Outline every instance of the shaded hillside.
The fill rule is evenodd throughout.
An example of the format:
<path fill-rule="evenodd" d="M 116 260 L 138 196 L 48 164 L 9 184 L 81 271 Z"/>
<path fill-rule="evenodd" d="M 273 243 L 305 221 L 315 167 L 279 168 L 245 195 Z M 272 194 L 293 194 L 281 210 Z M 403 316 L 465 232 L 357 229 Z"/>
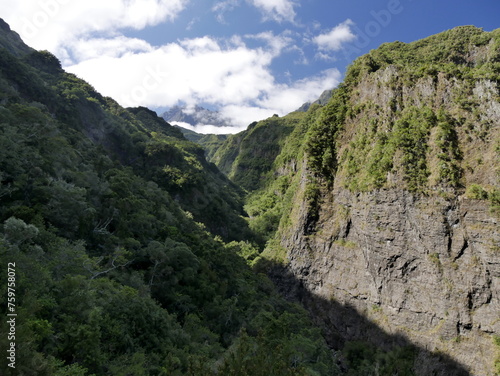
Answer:
<path fill-rule="evenodd" d="M 124 109 L 111 99 L 103 97 L 85 82 L 63 71 L 58 60 L 48 52 L 37 52 L 24 45 L 1 21 L 0 37 L 0 260 L 15 276 L 15 295 L 0 294 L 0 311 L 5 318 L 8 310 L 16 313 L 16 369 L 6 364 L 11 361 L 3 355 L 0 365 L 2 375 L 234 375 L 252 374 L 301 375 L 337 373 L 331 352 L 303 309 L 282 299 L 265 276 L 253 273 L 242 256 L 256 251 L 248 242 L 224 242 L 219 234 L 226 239 L 251 238 L 245 228 L 238 189 L 204 158 L 204 151 L 197 145 L 188 141 L 174 128 L 145 108 Z M 0 348 L 9 349 L 8 325 L 0 325 Z M 7 273 L 2 273 L 1 284 L 7 286 Z"/>
<path fill-rule="evenodd" d="M 210 163 L 212 160 L 214 155 L 217 151 L 225 142 L 229 135 L 225 134 L 202 134 L 180 127 L 179 126 L 180 131 L 181 131 L 185 138 L 200 145 L 205 151 L 206 158 Z"/>

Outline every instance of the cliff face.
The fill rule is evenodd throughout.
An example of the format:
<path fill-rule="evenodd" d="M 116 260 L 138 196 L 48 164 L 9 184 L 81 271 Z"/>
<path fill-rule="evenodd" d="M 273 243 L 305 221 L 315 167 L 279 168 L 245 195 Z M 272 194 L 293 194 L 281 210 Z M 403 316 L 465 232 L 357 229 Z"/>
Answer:
<path fill-rule="evenodd" d="M 325 194 L 314 233 L 307 234 L 308 213 L 305 207 L 294 227 L 294 232 L 283 238 L 282 244 L 288 251 L 288 268 L 308 292 L 327 301 L 334 301 L 340 305 L 352 307 L 366 319 L 374 322 L 388 333 L 401 335 L 423 348 L 448 354 L 461 363 L 470 367 L 474 374 L 491 374 L 492 357 L 495 351 L 489 334 L 500 332 L 498 314 L 500 307 L 498 298 L 500 269 L 498 254 L 499 235 L 497 218 L 488 214 L 488 204 L 479 200 L 459 199 L 447 200 L 439 197 L 423 198 L 398 189 L 391 189 L 358 194 L 340 190 Z M 368 338 L 377 342 L 377 338 L 372 338 L 368 327 L 337 310 L 317 309 L 310 307 L 325 324 L 332 340 L 339 336 L 345 340 Z"/>
<path fill-rule="evenodd" d="M 309 130 L 307 160 L 294 178 L 297 183 L 290 210 L 285 214 L 275 239 L 286 252 L 284 263 L 292 278 L 286 280 L 275 274 L 275 278 L 287 294 L 298 296 L 322 325 L 332 346 L 341 349 L 343 341 L 370 340 L 381 347 L 410 342 L 422 349 L 413 370 L 420 375 L 461 373 L 449 369 L 435 354 L 453 359 L 475 375 L 493 375 L 497 350 L 492 337 L 500 332 L 500 238 L 498 213 L 500 129 L 499 64 L 498 33 L 492 35 L 471 29 L 461 29 L 486 38 L 479 46 L 467 38 L 461 50 L 449 56 L 450 62 L 427 66 L 425 74 L 408 75 L 420 68 L 416 63 L 401 64 L 395 56 L 402 56 L 409 47 L 420 53 L 435 39 L 404 47 L 396 44 L 396 53 L 389 58 L 388 47 L 364 57 L 353 66 L 347 76 L 345 86 L 340 88 Z M 264 254 L 276 254 L 271 245 Z M 330 135 L 327 140 L 320 138 L 325 133 Z"/>

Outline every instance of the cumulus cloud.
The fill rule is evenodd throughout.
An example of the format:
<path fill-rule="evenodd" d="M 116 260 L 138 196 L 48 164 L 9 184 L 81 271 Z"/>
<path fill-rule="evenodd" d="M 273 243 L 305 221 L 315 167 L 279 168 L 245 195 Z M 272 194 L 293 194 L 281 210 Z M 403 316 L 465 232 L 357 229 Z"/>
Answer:
<path fill-rule="evenodd" d="M 264 21 L 271 21 L 282 22 L 285 21 L 294 23 L 296 14 L 294 8 L 296 4 L 291 0 L 245 0 L 248 4 L 258 9 L 262 14 Z M 212 9 L 212 10 L 216 15 L 217 20 L 222 23 L 226 23 L 225 18 L 225 14 L 233 10 L 238 6 L 241 5 L 241 1 L 237 0 L 224 0 L 216 2 Z"/>
<path fill-rule="evenodd" d="M 248 39 L 252 39 L 265 41 L 272 52 L 274 56 L 279 56 L 283 50 L 287 49 L 294 50 L 299 48 L 293 44 L 295 44 L 294 40 L 291 36 L 291 31 L 287 30 L 279 35 L 274 35 L 274 33 L 270 31 L 263 32 L 258 34 L 244 36 Z"/>
<path fill-rule="evenodd" d="M 303 103 L 317 98 L 323 90 L 333 88 L 341 80 L 337 70 L 327 70 L 313 77 L 285 84 L 277 82 L 272 71 L 272 62 L 286 52 L 302 53 L 301 63 L 305 63 L 305 56 L 296 43 L 298 34 L 287 30 L 278 35 L 268 31 L 257 34 L 219 38 L 207 36 L 180 40 L 159 46 L 153 46 L 144 40 L 125 36 L 122 32 L 129 28 L 140 29 L 173 19 L 183 10 L 189 0 L 88 0 L 84 2 L 65 0 L 25 0 L 16 2 L 0 0 L 4 17 L 14 30 L 18 31 L 28 44 L 36 48 L 49 50 L 61 59 L 65 69 L 86 80 L 104 95 L 112 97 L 124 106 L 146 106 L 152 108 L 164 108 L 179 104 L 190 105 L 205 103 L 217 108 L 236 128 L 223 130 L 231 132 L 242 129 L 252 122 L 277 114 L 283 115 L 298 108 Z M 294 2 L 290 0 L 245 0 L 249 4 L 256 7 L 266 14 L 269 19 L 294 22 L 295 15 Z M 222 14 L 241 4 L 243 0 L 225 0 L 218 3 L 211 9 Z M 199 124 L 197 130 L 208 129 L 215 132 L 210 125 Z"/>
<path fill-rule="evenodd" d="M 104 56 L 118 58 L 128 54 L 134 54 L 152 51 L 151 45 L 142 39 L 134 38 L 128 38 L 124 36 L 118 36 L 110 38 L 80 39 L 74 42 L 71 47 L 72 56 L 77 61 L 83 61 L 98 58 Z"/>
<path fill-rule="evenodd" d="M 279 22 L 286 21 L 290 22 L 294 22 L 296 14 L 294 8 L 294 2 L 289 0 L 248 0 L 251 4 L 261 10 L 265 20 L 273 20 Z"/>
<path fill-rule="evenodd" d="M 213 8 L 212 6 L 212 11 L 217 14 L 216 15 L 216 19 L 221 23 L 226 23 L 225 18 L 225 13 L 232 11 L 235 7 L 239 5 L 239 1 L 237 0 L 223 0 L 225 1 L 220 1 L 214 4 Z"/>
<path fill-rule="evenodd" d="M 336 69 L 329 69 L 313 77 L 297 81 L 291 85 L 281 84 L 274 84 L 273 89 L 260 98 L 253 102 L 246 103 L 225 105 L 221 107 L 220 111 L 223 116 L 229 119 L 242 130 L 246 128 L 250 123 L 270 117 L 276 114 L 281 116 L 296 110 L 304 103 L 316 100 L 324 90 L 331 89 L 337 86 L 341 78 L 341 73 Z"/>
<path fill-rule="evenodd" d="M 98 32 L 116 36 L 116 30 L 127 28 L 141 29 L 147 26 L 156 25 L 161 22 L 174 19 L 184 8 L 189 0 L 91 0 L 81 1 L 59 0 L 26 0 L 20 1 L 0 0 L 0 7 L 2 11 L 2 16 L 21 36 L 26 43 L 37 49 L 48 49 L 60 57 L 70 59 L 71 55 L 64 47 L 82 37 Z"/>
<path fill-rule="evenodd" d="M 291 85 L 280 84 L 276 86 L 273 92 L 268 94 L 266 97 L 258 101 L 259 105 L 265 108 L 273 109 L 279 114 L 285 114 L 298 108 L 303 104 L 318 99 L 319 95 L 325 90 L 334 88 L 341 81 L 341 74 L 338 69 L 334 68 L 323 71 L 315 76 L 296 81 Z"/>
<path fill-rule="evenodd" d="M 240 38 L 221 41 L 207 36 L 200 38 L 188 39 L 158 47 L 138 44 L 138 52 L 114 56 L 110 53 L 92 57 L 66 69 L 89 81 L 102 94 L 113 97 L 124 106 L 168 107 L 181 103 L 192 105 L 199 103 L 209 103 L 221 109 L 223 116 L 228 117 L 235 126 L 245 126 L 254 121 L 276 114 L 283 115 L 298 108 L 304 102 L 316 99 L 323 90 L 333 88 L 340 81 L 340 73 L 334 69 L 328 70 L 316 76 L 297 81 L 291 84 L 280 84 L 276 82 L 271 71 L 271 63 L 281 49 L 288 45 L 287 41 L 269 34 L 263 34 L 254 37 L 267 40 L 267 46 L 252 48 L 247 47 Z M 108 41 L 103 41 L 103 45 L 94 47 L 99 51 L 105 51 L 113 44 Z M 130 44 L 134 45 L 135 41 L 131 39 Z"/>
<path fill-rule="evenodd" d="M 238 45 L 223 46 L 215 39 L 207 37 L 184 40 L 157 48 L 149 46 L 148 51 L 116 57 L 106 56 L 89 59 L 66 68 L 71 72 L 90 81 L 103 94 L 113 97 L 125 106 L 145 105 L 154 106 L 169 106 L 181 101 L 193 104 L 201 102 L 216 103 L 237 103 L 250 100 L 272 89 L 274 79 L 268 68 L 272 60 L 272 53 L 261 48 L 251 49 Z"/>
<path fill-rule="evenodd" d="M 325 51 L 337 51 L 342 49 L 343 45 L 348 42 L 353 41 L 356 37 L 351 30 L 350 26 L 354 23 L 349 19 L 335 27 L 328 32 L 317 36 L 312 41 L 317 45 L 320 50 Z"/>

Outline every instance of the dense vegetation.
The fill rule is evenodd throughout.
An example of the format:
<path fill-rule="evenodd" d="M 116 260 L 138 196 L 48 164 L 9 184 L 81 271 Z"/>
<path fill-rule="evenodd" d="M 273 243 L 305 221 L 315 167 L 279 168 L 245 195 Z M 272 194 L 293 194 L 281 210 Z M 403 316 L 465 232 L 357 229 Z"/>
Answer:
<path fill-rule="evenodd" d="M 410 44 L 398 42 L 385 44 L 356 60 L 349 68 L 343 83 L 333 91 L 331 100 L 323 107 L 314 106 L 302 117 L 294 113 L 280 119 L 284 127 L 289 127 L 290 131 L 280 135 L 276 157 L 267 161 L 265 173 L 251 166 L 255 156 L 241 151 L 243 143 L 254 151 L 262 140 L 252 134 L 252 128 L 227 140 L 215 154 L 226 158 L 213 159 L 215 163 L 235 181 L 244 183 L 245 188 L 254 191 L 247 200 L 247 207 L 254 223 L 259 215 L 282 218 L 282 211 L 277 212 L 274 202 L 278 201 L 284 186 L 289 186 L 300 167 L 301 155 L 305 156 L 310 174 L 306 198 L 314 204 L 319 187 L 345 187 L 354 192 L 401 186 L 415 193 L 428 194 L 432 191 L 446 192 L 453 190 L 463 193 L 466 189 L 470 198 L 490 199 L 493 207 L 497 205 L 498 184 L 487 180 L 489 166 L 498 166 L 500 138 L 499 130 L 484 113 L 493 111 L 488 108 L 488 101 L 499 101 L 498 95 L 480 99 L 477 85 L 496 88 L 497 93 L 500 80 L 500 30 L 488 33 L 471 26 L 457 28 Z M 236 175 L 240 165 L 249 166 L 242 177 Z M 266 128 L 266 122 L 258 122 L 254 127 Z M 379 89 L 375 92 L 367 92 L 374 86 Z"/>
<path fill-rule="evenodd" d="M 17 369 L 8 368 L 3 356 L 0 365 L 4 375 L 269 375 L 330 375 L 336 371 L 331 352 L 303 309 L 280 298 L 268 278 L 251 270 L 244 256 L 257 252 L 250 242 L 252 234 L 243 217 L 241 190 L 223 176 L 214 165 L 206 162 L 203 149 L 183 137 L 181 133 L 145 108 L 124 109 L 111 99 L 102 97 L 88 84 L 62 70 L 56 58 L 50 54 L 16 46 L 17 38 L 2 37 L 0 55 L 0 259 L 2 264 L 15 263 Z M 0 346 L 7 349 L 7 328 L 1 325 Z M 0 294 L 1 314 L 5 317 L 8 296 Z M 5 287 L 7 276 L 4 272 L 1 279 Z"/>
<path fill-rule="evenodd" d="M 492 100 L 498 102 L 498 98 L 481 99 L 477 93 L 477 85 L 493 85 L 497 87 L 500 80 L 500 34 L 498 30 L 488 33 L 471 26 L 457 28 L 410 44 L 398 42 L 386 44 L 355 61 L 348 70 L 344 83 L 334 93 L 332 99 L 308 134 L 310 168 L 321 178 L 331 182 L 335 178 L 352 191 L 365 191 L 402 184 L 410 191 L 424 193 L 434 190 L 462 189 L 470 185 L 468 181 L 480 180 L 488 165 L 494 165 L 499 151 L 493 150 L 500 139 L 497 128 L 487 120 L 485 102 Z M 482 149 L 489 162 L 478 166 L 475 150 Z M 371 95 L 365 91 L 365 83 L 378 86 L 379 91 Z M 490 183 L 484 182 L 494 196 L 495 189 Z M 325 123 L 320 117 L 330 119 Z"/>
<path fill-rule="evenodd" d="M 296 112 L 289 115 L 285 118 L 281 118 L 276 115 L 268 119 L 250 124 L 247 130 L 231 136 L 213 153 L 211 160 L 234 182 L 248 191 L 252 191 L 261 186 L 263 181 L 266 180 L 266 175 L 271 171 L 275 158 L 279 155 L 284 142 L 289 134 L 293 131 L 294 127 L 298 124 L 303 116 L 302 112 Z"/>

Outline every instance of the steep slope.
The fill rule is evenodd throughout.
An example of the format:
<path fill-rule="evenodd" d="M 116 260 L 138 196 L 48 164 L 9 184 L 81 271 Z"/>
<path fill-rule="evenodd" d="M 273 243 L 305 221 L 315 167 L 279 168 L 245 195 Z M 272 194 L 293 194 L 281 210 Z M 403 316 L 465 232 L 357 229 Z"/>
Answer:
<path fill-rule="evenodd" d="M 260 187 L 267 174 L 271 171 L 271 168 L 275 159 L 280 152 L 284 141 L 301 119 L 304 113 L 296 112 L 281 118 L 276 115 L 263 121 L 251 123 L 246 130 L 235 135 L 230 135 L 227 139 L 213 154 L 211 161 L 234 182 L 244 188 L 250 191 L 254 190 Z"/>
<path fill-rule="evenodd" d="M 202 134 L 180 127 L 179 126 L 179 130 L 181 131 L 185 138 L 200 145 L 205 151 L 205 155 L 208 161 L 211 162 L 214 156 L 217 151 L 224 143 L 227 139 L 229 135 L 227 134 Z"/>
<path fill-rule="evenodd" d="M 253 222 L 265 232 L 267 219 L 277 222 L 266 235 L 269 239 L 266 249 L 254 262 L 257 267 L 267 268 L 287 295 L 301 300 L 323 326 L 332 347 L 344 350 L 344 360 L 353 373 L 371 374 L 386 361 L 376 360 L 369 343 L 396 351 L 409 343 L 418 345 L 413 371 L 419 375 L 453 375 L 458 374 L 493 375 L 498 349 L 499 320 L 500 234 L 498 225 L 500 200 L 500 30 L 489 33 L 468 25 L 408 45 L 398 42 L 383 45 L 354 62 L 340 87 L 335 90 L 329 103 L 323 107 L 313 106 L 286 140 L 268 175 L 272 177 L 258 195 L 251 196 L 247 208 Z M 377 367 L 362 369 L 363 360 Z M 357 346 L 358 340 L 369 340 L 367 344 Z"/>
<path fill-rule="evenodd" d="M 312 102 L 307 102 L 302 105 L 297 111 L 306 112 L 311 106 L 312 105 L 317 104 L 322 106 L 328 103 L 332 95 L 333 89 L 331 90 L 326 90 L 322 93 L 318 99 Z"/>
<path fill-rule="evenodd" d="M 207 162 L 203 148 L 192 142 L 186 140 L 179 129 L 170 125 L 152 111 L 144 108 L 129 109 L 152 133 L 153 139 L 146 145 L 145 152 L 147 159 L 142 163 L 143 168 L 137 171 L 143 176 L 154 181 L 166 189 L 173 195 L 183 208 L 193 214 L 194 219 L 205 224 L 210 231 L 229 240 L 250 240 L 252 236 L 242 217 L 244 214 L 242 206 L 242 190 L 226 178 L 214 165 Z"/>
<path fill-rule="evenodd" d="M 4 322 L 0 327 L 0 347 L 5 353 L 15 341 L 14 350 L 0 360 L 1 375 L 234 375 L 251 374 L 302 375 L 311 374 L 330 375 L 337 370 L 326 344 L 303 310 L 279 297 L 268 279 L 251 271 L 241 254 L 252 253 L 252 246 L 246 242 L 225 243 L 217 233 L 232 239 L 230 229 L 226 232 L 216 215 L 238 227 L 239 194 L 213 165 L 207 163 L 200 147 L 188 141 L 174 128 L 145 108 L 125 109 L 109 98 L 104 98 L 85 82 L 63 71 L 58 60 L 48 52 L 38 52 L 26 47 L 1 21 L 0 37 L 0 262 L 11 274 L 2 273 L 0 284 L 11 287 L 11 291 L 0 295 L 0 314 L 15 313 L 15 333 Z"/>

